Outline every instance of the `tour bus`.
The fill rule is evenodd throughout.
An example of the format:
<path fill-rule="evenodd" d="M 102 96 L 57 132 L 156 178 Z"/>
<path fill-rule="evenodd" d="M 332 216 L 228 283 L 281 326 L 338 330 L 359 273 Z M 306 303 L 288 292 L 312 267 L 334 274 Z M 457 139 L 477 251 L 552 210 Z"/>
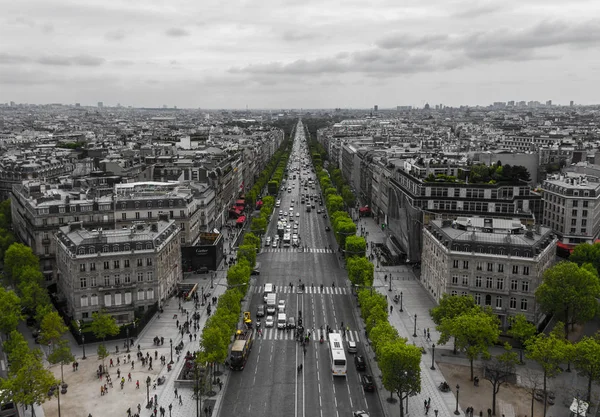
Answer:
<path fill-rule="evenodd" d="M 340 333 L 329 333 L 329 338 L 331 367 L 333 376 L 346 376 L 347 369 L 347 365 L 346 358 L 343 346 L 342 337 Z"/>
<path fill-rule="evenodd" d="M 264 289 L 263 298 L 265 303 L 267 302 L 267 298 L 268 294 L 273 293 L 274 293 L 274 285 L 271 283 L 266 283 L 264 287 Z"/>

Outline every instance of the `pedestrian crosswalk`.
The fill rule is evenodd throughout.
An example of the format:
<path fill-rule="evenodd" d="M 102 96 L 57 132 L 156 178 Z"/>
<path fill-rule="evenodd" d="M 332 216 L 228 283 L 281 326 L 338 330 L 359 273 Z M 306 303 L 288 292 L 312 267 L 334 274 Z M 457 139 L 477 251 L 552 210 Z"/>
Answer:
<path fill-rule="evenodd" d="M 257 335 L 256 340 L 286 340 L 295 341 L 295 330 L 282 330 L 275 328 L 261 328 L 262 335 Z M 346 340 L 356 342 L 360 342 L 359 338 L 358 331 L 346 331 Z M 309 330 L 311 333 L 310 340 L 313 342 L 319 342 L 319 332 L 314 330 Z M 327 343 L 326 339 L 323 344 Z"/>
<path fill-rule="evenodd" d="M 324 286 L 322 292 L 320 286 L 315 285 L 314 287 L 312 286 L 306 285 L 303 293 L 308 294 L 342 295 L 347 295 L 351 294 L 351 290 L 347 288 L 342 287 L 338 287 Z M 296 285 L 292 287 L 288 285 L 283 285 L 275 286 L 274 284 L 274 293 L 293 294 L 298 294 L 298 289 Z M 253 294 L 263 294 L 264 288 L 260 285 L 251 285 L 249 291 Z"/>
<path fill-rule="evenodd" d="M 261 252 L 272 253 L 292 252 L 303 253 L 333 253 L 334 251 L 328 248 L 306 248 L 304 249 L 299 247 L 277 248 L 267 247 L 269 248 L 263 248 Z"/>

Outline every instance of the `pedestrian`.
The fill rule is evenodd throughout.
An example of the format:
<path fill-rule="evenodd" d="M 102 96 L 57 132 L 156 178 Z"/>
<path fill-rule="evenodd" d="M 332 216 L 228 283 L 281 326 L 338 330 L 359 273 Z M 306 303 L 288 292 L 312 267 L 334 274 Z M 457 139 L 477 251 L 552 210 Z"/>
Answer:
<path fill-rule="evenodd" d="M 394 306 L 390 305 L 390 315 L 393 311 L 393 307 Z"/>
<path fill-rule="evenodd" d="M 139 389 L 140 385 L 139 380 L 136 380 L 136 389 Z"/>
<path fill-rule="evenodd" d="M 424 337 L 428 336 L 427 335 L 427 331 L 428 330 L 424 329 Z"/>
<path fill-rule="evenodd" d="M 430 335 L 430 331 L 428 327 L 427 330 L 427 340 L 429 341 L 431 340 Z"/>
<path fill-rule="evenodd" d="M 431 398 L 429 396 L 428 399 L 427 404 L 429 408 L 431 402 Z"/>
<path fill-rule="evenodd" d="M 132 373 L 128 373 L 128 381 L 131 382 L 132 381 L 131 374 Z"/>
<path fill-rule="evenodd" d="M 103 395 L 104 397 L 104 387 L 101 385 L 100 392 L 102 397 Z"/>
<path fill-rule="evenodd" d="M 109 363 L 109 367 L 113 367 L 115 365 L 113 363 L 113 359 L 111 358 Z"/>
<path fill-rule="evenodd" d="M 138 412 L 139 414 L 141 411 L 141 405 L 139 402 L 137 406 Z"/>
<path fill-rule="evenodd" d="M 120 378 L 120 374 L 121 372 L 119 368 L 117 370 L 117 377 Z"/>
<path fill-rule="evenodd" d="M 193 337 L 191 333 L 190 332 L 189 337 L 190 342 L 191 342 Z"/>
<path fill-rule="evenodd" d="M 194 340 L 195 342 L 197 338 L 197 334 L 195 333 L 194 333 Z"/>
<path fill-rule="evenodd" d="M 219 384 L 220 391 L 221 391 L 223 386 L 223 382 L 221 381 L 220 380 L 218 384 Z"/>
<path fill-rule="evenodd" d="M 424 400 L 424 408 L 426 412 L 427 410 L 427 400 Z"/>
<path fill-rule="evenodd" d="M 489 407 L 487 411 L 488 413 L 488 417 L 491 417 L 492 413 L 492 411 Z"/>
<path fill-rule="evenodd" d="M 134 369 L 134 361 L 131 361 L 131 369 Z"/>
<path fill-rule="evenodd" d="M 120 364 L 120 358 L 117 358 L 117 366 L 121 365 Z"/>
<path fill-rule="evenodd" d="M 182 397 L 183 396 L 179 395 L 179 404 L 182 405 Z"/>
<path fill-rule="evenodd" d="M 429 412 L 430 406 L 428 405 L 426 405 L 425 410 L 425 415 L 428 415 L 428 410 Z"/>
<path fill-rule="evenodd" d="M 178 397 L 178 391 L 176 387 L 174 390 L 175 397 Z"/>

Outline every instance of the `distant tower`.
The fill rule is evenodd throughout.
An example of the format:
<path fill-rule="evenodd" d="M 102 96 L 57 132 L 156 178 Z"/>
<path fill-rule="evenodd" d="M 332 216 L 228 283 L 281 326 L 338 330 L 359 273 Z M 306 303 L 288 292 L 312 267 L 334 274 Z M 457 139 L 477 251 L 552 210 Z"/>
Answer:
<path fill-rule="evenodd" d="M 570 102 L 570 107 L 573 107 L 574 106 L 574 102 L 572 99 Z"/>
<path fill-rule="evenodd" d="M 547 100 L 546 102 L 546 106 L 552 106 L 552 100 Z"/>
<path fill-rule="evenodd" d="M 98 102 L 97 105 L 98 108 L 103 108 L 103 102 Z"/>
<path fill-rule="evenodd" d="M 378 105 L 374 105 L 374 112 L 377 112 L 378 110 Z"/>
<path fill-rule="evenodd" d="M 430 108 L 430 106 L 427 102 L 424 107 L 425 110 L 429 110 Z"/>

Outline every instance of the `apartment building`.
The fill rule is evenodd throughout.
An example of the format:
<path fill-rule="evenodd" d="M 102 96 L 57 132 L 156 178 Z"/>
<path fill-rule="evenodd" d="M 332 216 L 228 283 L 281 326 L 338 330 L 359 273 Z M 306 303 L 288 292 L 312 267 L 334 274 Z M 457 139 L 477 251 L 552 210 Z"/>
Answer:
<path fill-rule="evenodd" d="M 499 318 L 503 329 L 507 329 L 509 317 L 522 313 L 533 323 L 539 324 L 544 317 L 539 313 L 535 300 L 535 291 L 542 281 L 543 272 L 555 262 L 556 245 L 558 241 L 551 229 L 538 225 L 532 228 L 525 227 L 519 219 L 511 219 L 472 217 L 459 217 L 455 220 L 432 220 L 427 227 L 423 229 L 423 243 L 421 277 L 421 283 L 438 303 L 443 294 L 448 293 L 454 295 L 472 295 L 478 305 L 490 306 Z"/>
<path fill-rule="evenodd" d="M 577 172 L 566 172 L 549 177 L 543 182 L 542 187 L 544 194 L 544 225 L 554 230 L 560 238 L 562 243 L 571 246 L 581 243 L 593 243 L 600 234 L 600 177 Z"/>
<path fill-rule="evenodd" d="M 154 306 L 159 307 L 175 291 L 177 282 L 182 278 L 181 269 L 180 230 L 175 221 L 168 219 L 168 215 L 162 213 L 158 220 L 138 222 L 131 226 L 116 230 L 85 229 L 82 222 L 76 223 L 61 227 L 55 235 L 59 300 L 66 300 L 66 312 L 70 318 L 77 320 L 86 320 L 92 318 L 92 313 L 104 309 L 116 319 L 118 323 L 128 323 L 134 320 L 136 312 L 142 313 Z"/>

